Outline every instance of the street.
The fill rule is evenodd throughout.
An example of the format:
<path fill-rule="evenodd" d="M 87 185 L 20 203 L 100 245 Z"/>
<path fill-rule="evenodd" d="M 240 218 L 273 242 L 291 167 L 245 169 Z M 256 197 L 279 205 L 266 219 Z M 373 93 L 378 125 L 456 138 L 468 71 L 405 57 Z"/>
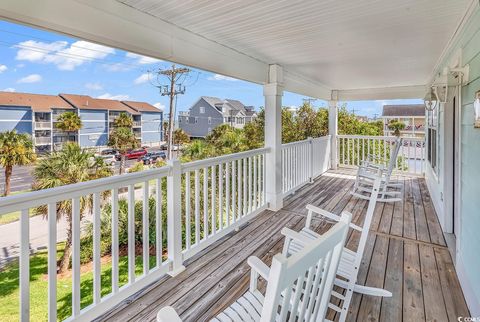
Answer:
<path fill-rule="evenodd" d="M 29 190 L 33 182 L 33 178 L 32 173 L 34 166 L 17 166 L 19 167 L 14 167 L 11 182 L 11 192 L 16 192 L 20 191 Z M 0 168 L 0 193 L 3 193 L 5 184 L 4 173 L 4 168 Z M 137 162 L 137 160 L 133 159 L 126 161 L 126 168 L 128 168 Z M 117 161 L 115 165 L 115 173 L 118 174 L 120 162 Z M 153 149 L 148 149 L 148 151 L 156 151 L 159 149 L 151 148 Z"/>

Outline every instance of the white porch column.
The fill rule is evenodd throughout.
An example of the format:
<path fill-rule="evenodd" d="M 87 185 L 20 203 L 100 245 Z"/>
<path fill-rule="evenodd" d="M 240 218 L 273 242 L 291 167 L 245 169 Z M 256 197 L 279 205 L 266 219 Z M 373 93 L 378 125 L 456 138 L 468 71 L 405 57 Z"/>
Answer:
<path fill-rule="evenodd" d="M 331 137 L 331 143 L 330 147 L 331 155 L 331 169 L 337 169 L 338 162 L 337 158 L 338 154 L 337 138 L 338 132 L 338 111 L 337 104 L 336 95 L 335 91 L 332 91 L 332 100 L 330 100 L 328 104 L 329 106 L 329 134 Z"/>
<path fill-rule="evenodd" d="M 270 148 L 270 152 L 266 154 L 266 200 L 269 205 L 269 209 L 276 211 L 283 207 L 282 176 L 282 171 L 281 148 L 282 143 L 281 130 L 281 115 L 283 88 L 283 70 L 281 66 L 277 65 L 269 65 L 268 83 L 264 85 L 265 107 L 265 147 Z"/>

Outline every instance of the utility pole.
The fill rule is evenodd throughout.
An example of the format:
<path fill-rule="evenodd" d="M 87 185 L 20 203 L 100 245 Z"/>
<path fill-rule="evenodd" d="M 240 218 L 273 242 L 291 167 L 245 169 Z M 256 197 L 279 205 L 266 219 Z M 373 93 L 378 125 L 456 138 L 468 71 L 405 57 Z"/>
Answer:
<path fill-rule="evenodd" d="M 313 104 L 311 104 L 317 100 L 318 99 L 312 98 L 304 98 L 302 99 L 304 103 L 308 103 L 309 105 L 313 107 Z"/>
<path fill-rule="evenodd" d="M 180 81 L 181 77 L 189 74 L 190 69 L 182 67 L 180 68 L 176 68 L 174 63 L 171 68 L 162 70 L 160 69 L 156 71 L 157 77 L 162 76 L 166 77 L 169 82 L 169 85 L 162 85 L 156 86 L 160 89 L 161 96 L 169 96 L 169 112 L 168 131 L 167 154 L 167 159 L 172 160 L 173 134 L 175 118 L 175 99 L 177 95 L 185 93 L 185 88 Z"/>

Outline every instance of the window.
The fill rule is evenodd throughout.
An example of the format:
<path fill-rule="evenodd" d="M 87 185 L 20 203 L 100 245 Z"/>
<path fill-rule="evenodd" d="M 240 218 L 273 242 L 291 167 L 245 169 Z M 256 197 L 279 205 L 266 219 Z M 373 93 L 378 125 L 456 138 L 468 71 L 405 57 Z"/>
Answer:
<path fill-rule="evenodd" d="M 209 126 L 208 131 L 209 135 L 210 134 L 212 130 Z"/>
<path fill-rule="evenodd" d="M 204 114 L 205 112 L 205 107 L 204 106 L 200 106 L 199 109 L 199 113 Z"/>
<path fill-rule="evenodd" d="M 211 117 L 208 117 L 208 124 L 211 124 Z"/>
<path fill-rule="evenodd" d="M 437 148 L 438 114 L 438 107 L 434 110 L 428 112 L 427 117 L 428 118 L 427 123 L 428 127 L 427 136 L 427 158 L 433 170 L 437 173 Z"/>

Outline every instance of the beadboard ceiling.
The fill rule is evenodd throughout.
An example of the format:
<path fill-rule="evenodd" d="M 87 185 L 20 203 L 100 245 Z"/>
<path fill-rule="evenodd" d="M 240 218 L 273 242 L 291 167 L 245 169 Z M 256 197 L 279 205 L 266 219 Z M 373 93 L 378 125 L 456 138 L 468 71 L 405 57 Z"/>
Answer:
<path fill-rule="evenodd" d="M 333 89 L 353 89 L 421 85 L 428 83 L 434 67 L 470 4 L 471 0 L 344 0 L 340 1 L 298 0 L 129 0 L 116 0 L 132 9 L 137 10 L 266 63 L 278 63 L 290 71 L 309 78 Z"/>

